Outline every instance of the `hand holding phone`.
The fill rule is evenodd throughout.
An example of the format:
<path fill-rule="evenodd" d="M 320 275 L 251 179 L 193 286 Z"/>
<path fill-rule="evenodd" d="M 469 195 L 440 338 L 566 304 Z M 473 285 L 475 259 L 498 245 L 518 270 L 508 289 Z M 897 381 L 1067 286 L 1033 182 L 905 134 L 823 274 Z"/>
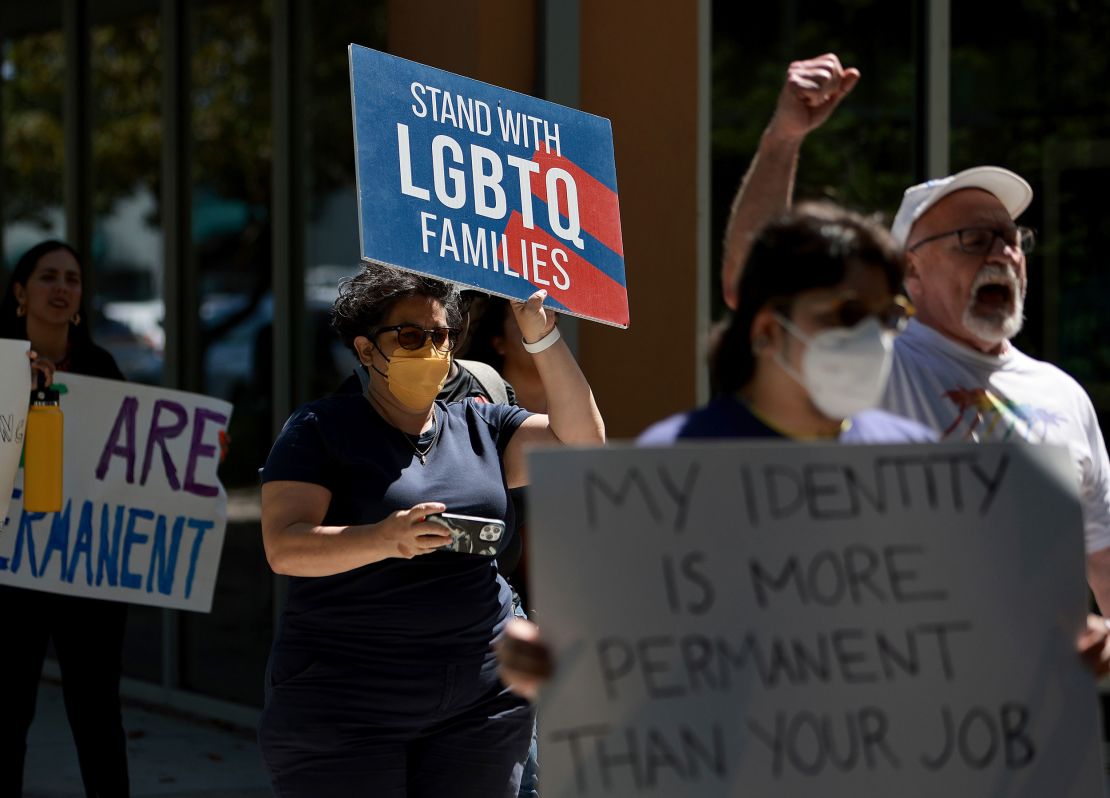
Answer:
<path fill-rule="evenodd" d="M 428 515 L 424 521 L 442 526 L 452 535 L 452 543 L 438 550 L 449 551 L 494 557 L 505 532 L 505 523 L 497 519 L 461 515 L 443 512 Z"/>

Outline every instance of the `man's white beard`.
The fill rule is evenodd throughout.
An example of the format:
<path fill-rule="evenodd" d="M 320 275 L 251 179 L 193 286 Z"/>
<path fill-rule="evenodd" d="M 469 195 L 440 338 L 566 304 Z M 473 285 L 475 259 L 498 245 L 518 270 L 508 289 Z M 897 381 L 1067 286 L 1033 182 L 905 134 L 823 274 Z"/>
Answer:
<path fill-rule="evenodd" d="M 971 288 L 971 295 L 964 312 L 962 321 L 966 330 L 978 339 L 994 344 L 1010 340 L 1018 334 L 1022 328 L 1024 319 L 1023 312 L 1026 286 L 1020 282 L 1014 269 L 1009 265 L 1004 267 L 996 264 L 985 264 L 978 272 Z M 982 306 L 976 301 L 979 289 L 987 285 L 1003 285 L 1009 288 L 1010 300 L 1007 306 L 997 309 Z"/>

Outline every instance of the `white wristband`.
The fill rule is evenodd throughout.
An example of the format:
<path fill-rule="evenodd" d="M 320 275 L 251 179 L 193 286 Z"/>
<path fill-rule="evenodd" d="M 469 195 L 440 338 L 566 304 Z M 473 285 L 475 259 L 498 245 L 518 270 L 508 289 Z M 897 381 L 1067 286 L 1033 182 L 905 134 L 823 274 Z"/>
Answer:
<path fill-rule="evenodd" d="M 544 351 L 561 339 L 561 333 L 556 325 L 544 337 L 533 343 L 529 343 L 522 338 L 522 343 L 525 350 L 531 354 L 535 354 Z"/>

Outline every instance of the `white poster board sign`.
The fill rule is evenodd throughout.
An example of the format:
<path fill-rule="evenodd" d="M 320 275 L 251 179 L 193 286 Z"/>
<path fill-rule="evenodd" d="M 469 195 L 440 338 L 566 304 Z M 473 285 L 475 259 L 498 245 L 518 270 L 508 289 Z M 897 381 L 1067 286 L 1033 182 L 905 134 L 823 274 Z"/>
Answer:
<path fill-rule="evenodd" d="M 6 511 L 22 455 L 24 431 L 28 409 L 31 386 L 30 370 L 28 356 L 29 342 L 24 340 L 0 339 L 0 373 L 3 377 L 0 381 L 0 518 Z"/>
<path fill-rule="evenodd" d="M 17 479 L 9 511 L 0 530 L 0 583 L 59 593 L 204 612 L 210 610 L 226 524 L 227 496 L 216 474 L 232 409 L 228 402 L 195 394 L 60 372 L 55 381 L 66 386 L 60 402 L 64 417 L 63 507 L 59 513 L 35 513 L 22 510 L 22 471 Z"/>
<path fill-rule="evenodd" d="M 539 731 L 545 797 L 636 796 L 822 798 L 873 796 L 1103 796 L 1104 791 L 1095 687 L 1074 649 L 1087 609 L 1082 526 L 1073 468 L 1064 449 L 1018 445 L 852 446 L 722 443 L 670 448 L 542 451 L 532 455 L 529 525 L 534 605 L 543 635 L 554 644 L 558 673 L 541 697 Z"/>

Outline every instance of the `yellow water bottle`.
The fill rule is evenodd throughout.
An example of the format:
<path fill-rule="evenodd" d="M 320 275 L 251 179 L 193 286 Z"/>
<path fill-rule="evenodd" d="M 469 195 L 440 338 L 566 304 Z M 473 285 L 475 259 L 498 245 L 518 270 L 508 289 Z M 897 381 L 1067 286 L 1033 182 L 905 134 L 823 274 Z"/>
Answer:
<path fill-rule="evenodd" d="M 43 387 L 44 377 L 39 373 L 39 387 L 31 392 L 31 400 L 25 431 L 24 470 L 24 509 L 31 512 L 57 512 L 62 509 L 63 417 L 59 402 L 59 392 Z"/>

